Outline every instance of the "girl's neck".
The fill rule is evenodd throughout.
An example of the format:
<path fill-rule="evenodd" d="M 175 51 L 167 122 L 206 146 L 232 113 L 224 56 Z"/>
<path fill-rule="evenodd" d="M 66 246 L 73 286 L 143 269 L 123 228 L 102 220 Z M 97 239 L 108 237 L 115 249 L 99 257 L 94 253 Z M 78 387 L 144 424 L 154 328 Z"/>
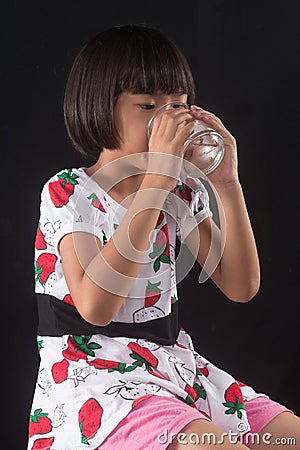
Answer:
<path fill-rule="evenodd" d="M 100 154 L 97 162 L 85 170 L 88 176 L 93 176 L 93 179 L 104 188 L 111 197 L 118 201 L 125 199 L 128 196 L 136 192 L 139 188 L 144 177 L 144 173 L 139 173 L 142 171 L 130 163 L 130 159 L 121 159 L 125 155 L 121 152 L 117 150 L 108 150 L 104 149 Z"/>

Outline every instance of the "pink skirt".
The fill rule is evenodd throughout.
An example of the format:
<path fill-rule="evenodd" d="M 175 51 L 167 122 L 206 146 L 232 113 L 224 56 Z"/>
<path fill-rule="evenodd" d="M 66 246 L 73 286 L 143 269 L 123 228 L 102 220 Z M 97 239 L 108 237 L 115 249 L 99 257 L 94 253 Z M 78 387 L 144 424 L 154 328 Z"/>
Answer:
<path fill-rule="evenodd" d="M 211 421 L 206 415 L 176 398 L 153 395 L 137 404 L 104 441 L 98 448 L 100 450 L 115 450 L 115 449 L 129 446 L 133 450 L 165 450 L 169 446 L 176 435 L 190 422 L 196 419 L 202 419 Z M 273 418 L 282 412 L 287 411 L 293 413 L 293 411 L 278 403 L 265 397 L 259 397 L 244 402 L 251 430 L 244 435 L 241 441 L 244 445 L 251 444 L 251 437 L 247 435 L 261 431 Z M 184 438 L 180 437 L 188 443 L 188 435 Z"/>

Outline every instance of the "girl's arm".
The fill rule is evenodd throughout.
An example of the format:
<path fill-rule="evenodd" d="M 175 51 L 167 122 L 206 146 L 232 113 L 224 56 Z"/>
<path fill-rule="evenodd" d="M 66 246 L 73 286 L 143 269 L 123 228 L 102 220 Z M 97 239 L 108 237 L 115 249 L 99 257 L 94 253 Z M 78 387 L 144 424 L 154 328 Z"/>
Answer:
<path fill-rule="evenodd" d="M 224 159 L 218 168 L 208 176 L 221 202 L 223 208 L 225 219 L 221 226 L 221 231 L 210 218 L 205 220 L 187 237 L 186 242 L 190 250 L 202 267 L 206 261 L 212 240 L 212 234 L 214 238 L 213 249 L 210 254 L 207 267 L 211 270 L 209 274 L 215 283 L 229 299 L 238 302 L 246 302 L 253 298 L 258 291 L 260 284 L 260 269 L 259 260 L 253 233 L 241 185 L 238 178 L 237 167 L 237 150 L 235 138 L 225 129 L 220 119 L 213 114 L 192 106 L 196 117 L 203 120 L 223 136 L 225 147 Z M 200 247 L 196 247 L 198 232 L 200 237 Z"/>
<path fill-rule="evenodd" d="M 111 322 L 125 301 L 137 277 L 149 245 L 149 238 L 157 223 L 159 214 L 165 200 L 170 191 L 176 186 L 182 164 L 183 150 L 183 144 L 187 137 L 195 126 L 195 121 L 191 120 L 191 115 L 187 112 L 179 109 L 166 111 L 154 120 L 149 146 L 149 156 L 146 174 L 119 226 L 103 248 L 98 238 L 83 232 L 70 233 L 62 238 L 59 246 L 64 274 L 71 296 L 78 311 L 85 320 L 96 325 L 105 326 Z M 163 165 L 164 174 L 157 174 Z M 188 119 L 189 123 L 184 122 Z"/>
<path fill-rule="evenodd" d="M 198 225 L 198 229 L 194 230 L 186 239 L 186 244 L 201 266 L 206 268 L 212 279 L 222 292 L 231 300 L 238 302 L 246 302 L 252 299 L 259 289 L 260 283 L 260 269 L 258 256 L 254 237 L 240 183 L 237 181 L 223 185 L 214 185 L 222 204 L 225 215 L 225 226 L 226 236 L 223 236 L 219 229 L 211 218 L 206 219 Z M 214 245 L 214 249 L 205 265 L 211 242 L 213 232 L 215 237 Z M 200 238 L 200 244 L 199 249 L 195 249 L 198 231 Z"/>
<path fill-rule="evenodd" d="M 60 240 L 59 247 L 64 274 L 71 296 L 78 311 L 83 318 L 90 323 L 100 326 L 108 325 L 119 310 L 129 293 L 140 270 L 142 261 L 149 244 L 149 236 L 156 226 L 160 210 L 168 193 L 160 184 L 159 190 L 153 189 L 155 185 L 151 175 L 145 175 L 144 179 L 131 204 L 111 239 L 102 247 L 100 240 L 93 235 L 83 232 L 69 233 Z"/>

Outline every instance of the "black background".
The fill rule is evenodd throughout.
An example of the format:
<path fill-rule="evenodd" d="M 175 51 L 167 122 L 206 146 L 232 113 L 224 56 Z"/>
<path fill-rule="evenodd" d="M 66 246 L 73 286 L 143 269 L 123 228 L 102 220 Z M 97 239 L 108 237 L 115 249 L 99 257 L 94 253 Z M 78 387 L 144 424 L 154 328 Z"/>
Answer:
<path fill-rule="evenodd" d="M 48 177 L 63 168 L 84 165 L 69 142 L 64 126 L 62 110 L 62 99 L 67 75 L 77 51 L 84 42 L 103 29 L 116 25 L 143 23 L 157 27 L 168 34 L 185 53 L 192 69 L 197 87 L 197 104 L 217 115 L 237 140 L 239 156 L 239 172 L 260 255 L 262 278 L 260 291 L 253 300 L 245 304 L 234 303 L 226 298 L 210 280 L 201 286 L 197 282 L 200 269 L 197 265 L 179 285 L 181 323 L 193 337 L 196 350 L 240 380 L 300 413 L 299 374 L 299 282 L 297 253 L 299 212 L 298 166 L 296 161 L 299 151 L 299 97 L 298 16 L 295 2 L 254 1 L 249 2 L 212 0 L 183 2 L 175 0 L 143 2 L 94 1 L 30 2 L 13 1 L 2 7 L 1 110 L 1 178 L 2 184 L 0 229 L 2 256 L 2 359 L 3 393 L 1 428 L 1 449 L 17 450 L 26 449 L 27 424 L 38 367 L 38 355 L 35 338 L 37 315 L 34 293 L 33 247 L 39 212 L 39 199 L 41 187 Z"/>

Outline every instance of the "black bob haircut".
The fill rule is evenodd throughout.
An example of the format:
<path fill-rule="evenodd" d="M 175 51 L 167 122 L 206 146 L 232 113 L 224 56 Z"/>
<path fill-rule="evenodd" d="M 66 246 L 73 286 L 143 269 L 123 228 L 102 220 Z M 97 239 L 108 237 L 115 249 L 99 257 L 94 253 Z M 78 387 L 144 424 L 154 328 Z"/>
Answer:
<path fill-rule="evenodd" d="M 195 88 L 192 73 L 184 55 L 170 39 L 159 30 L 142 25 L 123 25 L 104 30 L 83 45 L 76 57 L 69 73 L 64 94 L 63 109 L 66 128 L 74 148 L 84 157 L 98 158 L 103 148 L 114 149 L 118 148 L 120 137 L 115 127 L 113 111 L 115 103 L 120 93 L 127 91 L 133 94 L 153 94 L 158 91 L 168 94 L 173 93 L 187 93 L 187 104 L 192 104 L 195 100 Z"/>

